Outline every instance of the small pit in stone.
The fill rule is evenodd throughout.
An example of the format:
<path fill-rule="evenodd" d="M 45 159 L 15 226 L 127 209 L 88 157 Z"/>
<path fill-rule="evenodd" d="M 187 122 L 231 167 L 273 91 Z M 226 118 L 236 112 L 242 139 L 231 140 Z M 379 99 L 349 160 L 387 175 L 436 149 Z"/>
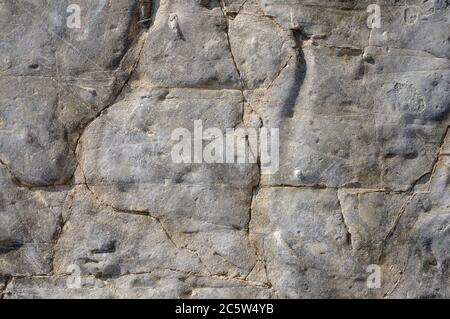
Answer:
<path fill-rule="evenodd" d="M 29 68 L 33 70 L 39 70 L 40 68 L 39 64 L 35 63 L 30 65 L 29 64 Z"/>

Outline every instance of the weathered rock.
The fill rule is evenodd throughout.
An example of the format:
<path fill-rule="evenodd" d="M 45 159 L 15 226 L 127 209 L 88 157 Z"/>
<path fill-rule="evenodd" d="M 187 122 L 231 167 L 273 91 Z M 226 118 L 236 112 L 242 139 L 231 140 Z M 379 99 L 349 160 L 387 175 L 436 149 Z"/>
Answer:
<path fill-rule="evenodd" d="M 350 234 L 339 206 L 339 201 L 335 190 L 317 190 L 287 187 L 289 188 L 262 188 L 256 198 L 251 227 L 251 234 L 257 242 L 259 251 L 263 252 L 269 279 L 274 286 L 278 296 L 282 298 L 312 298 L 341 296 L 346 298 L 366 295 L 368 291 L 365 287 L 365 269 L 361 268 L 362 264 L 356 263 L 352 255 Z"/>
<path fill-rule="evenodd" d="M 70 1 L 2 1 L 0 10 L 0 298 L 450 298 L 450 141 L 448 136 L 450 105 L 450 6 L 448 1 L 377 1 L 381 15 L 380 28 L 368 26 L 370 0 L 314 0 L 294 1 L 260 0 L 155 0 L 79 1 L 80 26 L 73 26 L 76 9 Z M 205 161 L 178 163 L 173 160 L 174 134 L 178 128 L 193 134 L 200 120 L 204 128 L 226 129 L 279 129 L 279 170 L 264 175 L 261 156 L 256 163 L 210 163 Z M 372 287 L 371 269 L 379 269 L 380 287 Z M 250 134 L 244 145 L 250 146 Z"/>
<path fill-rule="evenodd" d="M 150 85 L 162 87 L 223 89 L 230 88 L 238 89 L 240 85 L 239 75 L 236 69 L 229 49 L 226 31 L 227 23 L 219 5 L 217 1 L 210 1 L 210 7 L 204 7 L 196 1 L 173 0 L 175 1 L 162 1 L 152 29 L 149 33 L 148 40 L 145 45 L 142 60 L 136 72 L 144 79 L 148 81 Z"/>
<path fill-rule="evenodd" d="M 61 230 L 62 214 L 67 193 L 63 188 L 54 189 L 50 188 L 29 190 L 15 185 L 10 179 L 6 170 L 0 167 L 0 183 L 2 190 L 0 197 L 0 277 L 11 276 L 19 276 L 44 275 L 50 273 L 53 269 L 53 246 L 56 239 Z"/>
<path fill-rule="evenodd" d="M 49 185 L 66 183 L 72 176 L 75 164 L 73 152 L 81 128 L 95 117 L 97 113 L 114 101 L 116 95 L 121 89 L 130 73 L 140 47 L 136 45 L 129 49 L 133 41 L 138 41 L 139 27 L 136 23 L 140 18 L 140 5 L 149 2 L 125 0 L 110 2 L 99 0 L 78 2 L 78 6 L 83 9 L 83 21 L 78 28 L 70 29 L 65 21 L 70 17 L 67 10 L 72 1 L 55 1 L 40 0 L 29 3 L 7 0 L 0 3 L 1 13 L 2 44 L 0 50 L 3 61 L 0 91 L 2 106 L 0 114 L 2 133 L 0 143 L 0 157 L 24 184 L 35 185 Z"/>
<path fill-rule="evenodd" d="M 26 298 L 42 299 L 47 298 L 64 298 L 77 299 L 82 298 L 105 299 L 131 298 L 135 299 L 162 298 L 202 298 L 214 296 L 216 298 L 269 298 L 273 296 L 267 289 L 249 286 L 242 282 L 222 279 L 215 279 L 168 271 L 159 271 L 154 273 L 134 275 L 126 275 L 116 279 L 101 280 L 90 276 L 83 276 L 81 288 L 67 288 L 68 277 L 47 278 L 43 277 L 26 280 L 21 278 L 15 279 L 10 283 L 10 288 L 6 293 L 6 297 L 11 299 Z"/>
<path fill-rule="evenodd" d="M 268 92 L 264 93 L 263 105 L 253 107 L 260 109 L 267 126 L 280 126 L 282 140 L 280 162 L 285 163 L 278 173 L 268 179 L 267 184 L 314 185 L 324 185 L 334 187 L 350 186 L 398 190 L 409 190 L 418 178 L 431 171 L 434 160 L 437 155 L 442 137 L 448 125 L 448 113 L 450 109 L 448 94 L 449 87 L 448 58 L 441 52 L 448 52 L 448 34 L 435 31 L 432 24 L 435 18 L 440 24 L 449 24 L 448 6 L 438 6 L 424 23 L 423 19 L 414 29 L 426 30 L 439 45 L 434 52 L 429 52 L 422 44 L 412 51 L 410 45 L 415 41 L 419 42 L 414 31 L 391 17 L 383 20 L 382 27 L 371 32 L 365 27 L 367 16 L 365 2 L 351 1 L 326 5 L 318 0 L 317 5 L 301 4 L 291 6 L 275 1 L 264 1 L 265 14 L 273 16 L 278 23 L 289 29 L 289 19 L 301 21 L 303 47 L 295 63 L 288 64 Z M 397 5 L 393 7 L 388 3 L 380 10 L 400 19 L 407 7 Z M 382 35 L 395 34 L 396 42 Z M 428 4 L 423 4 L 418 10 L 425 10 Z M 255 104 L 261 104 L 260 99 L 256 98 Z"/>

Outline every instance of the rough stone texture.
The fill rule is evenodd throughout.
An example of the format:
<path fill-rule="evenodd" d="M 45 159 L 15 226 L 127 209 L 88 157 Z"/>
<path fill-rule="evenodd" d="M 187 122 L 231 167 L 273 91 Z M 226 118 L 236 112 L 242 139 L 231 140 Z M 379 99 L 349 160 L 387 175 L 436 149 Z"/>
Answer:
<path fill-rule="evenodd" d="M 81 29 L 67 28 L 67 6 L 74 1 L 26 0 L 1 0 L 0 11 L 0 298 L 450 298 L 450 71 L 450 1 L 281 0 L 80 0 Z M 280 128 L 280 170 L 272 175 L 261 174 L 260 164 L 174 164 L 171 159 L 171 133 L 178 127 L 193 131 L 194 120 L 202 120 L 204 128 Z M 374 1 L 381 6 L 382 28 L 368 29 L 366 7 Z M 367 288 L 367 265 L 380 265 L 383 282 L 380 289 Z M 74 264 L 79 268 L 81 287 L 70 286 Z"/>

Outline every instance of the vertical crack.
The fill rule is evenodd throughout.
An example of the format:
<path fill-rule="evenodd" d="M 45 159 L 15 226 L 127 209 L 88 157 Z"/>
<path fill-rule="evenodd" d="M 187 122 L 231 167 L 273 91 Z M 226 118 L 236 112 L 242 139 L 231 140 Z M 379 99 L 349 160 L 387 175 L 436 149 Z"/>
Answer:
<path fill-rule="evenodd" d="M 439 151 L 435 161 L 432 167 L 431 174 L 430 178 L 428 184 L 429 182 L 427 189 L 427 193 L 430 193 L 431 191 L 431 186 L 434 175 L 441 158 L 445 144 L 446 141 L 449 134 L 450 128 L 450 126 L 447 126 L 439 145 Z"/>
<path fill-rule="evenodd" d="M 50 274 L 54 275 L 55 269 L 55 263 L 56 249 L 61 238 L 65 227 L 70 218 L 74 199 L 73 195 L 71 198 L 71 202 L 68 208 L 69 216 L 67 219 L 64 219 L 64 215 L 62 209 L 60 215 L 58 219 L 58 229 L 56 233 L 54 234 L 53 243 L 53 249 L 51 259 L 51 267 Z M 64 208 L 67 197 L 71 194 L 67 194 L 62 205 L 63 209 Z"/>
<path fill-rule="evenodd" d="M 252 242 L 251 238 L 251 225 L 253 213 L 252 208 L 254 204 L 254 201 L 259 191 L 261 182 L 261 164 L 259 155 L 257 153 L 258 179 L 256 185 L 252 186 L 251 198 L 248 211 L 248 223 L 246 227 L 246 231 L 251 245 L 254 251 L 257 260 L 255 264 L 245 278 L 246 279 L 250 276 L 252 272 L 256 267 L 259 261 L 263 266 L 266 273 L 266 280 L 269 281 L 267 273 L 267 268 L 263 259 L 260 255 L 257 247 L 256 243 Z M 229 33 L 230 27 L 229 19 L 226 14 L 225 9 L 225 5 L 223 1 L 224 0 L 220 0 L 220 7 L 226 24 L 226 28 L 225 33 L 230 54 L 232 60 L 240 81 L 240 89 L 242 97 L 242 123 L 245 127 L 245 103 L 247 102 L 244 94 L 245 88 L 245 84 L 242 75 L 235 58 L 232 47 Z M 256 113 L 260 119 L 261 124 L 262 122 L 261 117 Z M 239 9 L 240 10 L 244 6 L 245 2 L 244 3 Z M 270 287 L 272 286 L 269 282 Z"/>
<path fill-rule="evenodd" d="M 256 242 L 251 239 L 251 226 L 253 214 L 253 207 L 257 196 L 261 187 L 261 182 L 262 174 L 260 157 L 257 153 L 258 178 L 255 184 L 252 188 L 252 191 L 250 203 L 248 211 L 248 223 L 246 229 L 249 240 L 257 260 L 254 266 L 245 278 L 246 280 L 259 263 L 260 263 L 264 269 L 265 278 L 266 282 L 265 286 L 273 291 L 276 296 L 278 295 L 274 288 L 274 287 L 269 278 L 266 260 L 265 261 L 264 252 L 260 253 Z M 223 0 L 220 0 L 220 7 L 226 23 L 226 30 L 225 32 L 232 61 L 238 74 L 240 80 L 242 99 L 242 113 L 243 117 L 242 122 L 245 127 L 245 122 L 244 118 L 245 114 L 245 104 L 247 101 L 244 93 L 245 89 L 245 83 L 242 77 L 242 74 L 236 61 L 232 48 L 229 32 L 230 27 L 229 20 L 225 12 L 224 4 Z M 259 118 L 262 127 L 264 125 L 261 117 L 252 107 L 252 110 Z M 264 238 L 262 238 L 263 244 L 264 246 Z M 245 2 L 244 3 L 239 10 L 244 6 Z"/>
<path fill-rule="evenodd" d="M 225 20 L 226 26 L 225 34 L 227 39 L 228 46 L 233 63 L 239 77 L 241 85 L 241 89 L 242 95 L 245 86 L 242 78 L 241 73 L 234 56 L 232 48 L 230 39 L 229 32 L 230 27 L 229 20 L 225 12 L 224 4 L 223 0 L 220 0 L 220 6 L 223 16 Z"/>
<path fill-rule="evenodd" d="M 345 228 L 346 234 L 346 241 L 349 246 L 353 249 L 354 249 L 351 232 L 346 220 L 341 200 L 339 194 L 339 190 L 336 191 L 337 201 L 339 206 L 341 218 L 342 218 L 342 222 Z"/>

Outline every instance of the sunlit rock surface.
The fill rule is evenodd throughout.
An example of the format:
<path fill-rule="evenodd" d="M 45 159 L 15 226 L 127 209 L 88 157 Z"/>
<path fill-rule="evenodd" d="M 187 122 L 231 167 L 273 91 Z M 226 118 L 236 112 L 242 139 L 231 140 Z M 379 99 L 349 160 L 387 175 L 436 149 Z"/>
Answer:
<path fill-rule="evenodd" d="M 71 0 L 2 0 L 0 10 L 0 298 L 449 298 L 450 294 L 450 68 L 450 5 L 448 1 L 377 1 L 381 15 L 380 28 L 368 28 L 371 1 L 361 0 L 138 0 L 79 0 L 80 28 L 69 26 Z M 194 121 L 202 121 L 204 128 L 279 129 L 279 169 L 271 174 L 262 174 L 260 162 L 243 164 L 209 163 L 177 164 L 171 158 L 175 142 L 170 138 L 176 128 L 194 129 Z M 369 265 L 380 267 L 380 288 L 370 285 Z"/>

